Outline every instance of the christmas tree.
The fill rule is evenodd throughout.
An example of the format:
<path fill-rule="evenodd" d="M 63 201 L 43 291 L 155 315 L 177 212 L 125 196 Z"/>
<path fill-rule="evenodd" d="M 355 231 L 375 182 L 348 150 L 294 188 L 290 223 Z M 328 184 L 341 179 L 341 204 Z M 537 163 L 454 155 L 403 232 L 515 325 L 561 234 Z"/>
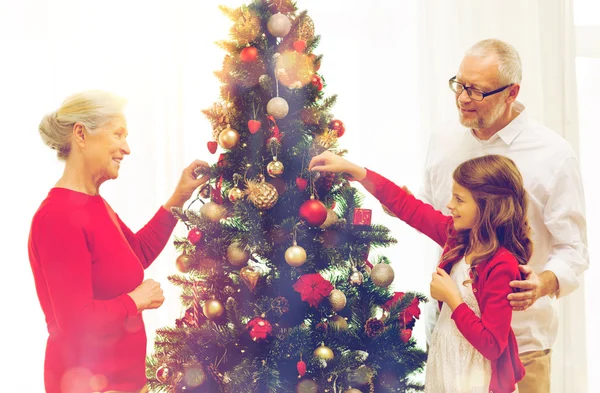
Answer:
<path fill-rule="evenodd" d="M 344 124 L 330 113 L 337 97 L 324 95 L 325 79 L 318 72 L 323 55 L 314 55 L 319 42 L 312 19 L 289 0 L 258 0 L 236 9 L 219 7 L 232 20 L 231 39 L 218 43 L 227 53 L 217 76 L 221 82 L 220 100 L 204 112 L 212 126 L 214 140 L 207 143 L 208 150 L 214 154 L 220 146 L 222 152 L 210 171 L 211 180 L 185 208 L 172 211 L 190 230 L 185 238 L 176 237 L 175 245 L 181 253 L 175 264 L 181 273 L 168 279 L 181 288 L 184 314 L 171 326 L 159 329 L 147 369 L 151 392 L 262 392 L 404 392 L 423 389 L 410 377 L 424 368 L 425 354 L 411 337 L 415 321 L 420 315 L 419 302 L 427 300 L 422 294 L 394 292 L 390 287 L 395 275 L 388 259 L 380 255 L 374 265 L 367 260 L 371 248 L 383 248 L 396 242 L 386 227 L 371 223 L 371 210 L 361 208 L 362 195 L 349 178 L 340 174 L 312 173 L 306 168 L 311 157 L 327 149 L 343 156 L 338 140 L 345 134 Z"/>

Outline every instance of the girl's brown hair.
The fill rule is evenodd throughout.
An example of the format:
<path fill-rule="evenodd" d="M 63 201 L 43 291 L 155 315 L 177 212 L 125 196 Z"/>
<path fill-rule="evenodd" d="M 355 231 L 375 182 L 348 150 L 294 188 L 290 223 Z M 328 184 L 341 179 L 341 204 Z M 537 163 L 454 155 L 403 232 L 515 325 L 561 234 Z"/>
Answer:
<path fill-rule="evenodd" d="M 530 238 L 530 229 L 527 217 L 527 196 L 524 187 L 522 177 L 515 163 L 509 158 L 499 155 L 487 155 L 466 161 L 458 166 L 453 173 L 453 178 L 456 183 L 470 191 L 478 207 L 478 217 L 473 227 L 466 230 L 450 230 L 449 239 L 454 245 L 444 256 L 443 260 L 451 260 L 457 257 L 468 254 L 477 250 L 473 255 L 471 263 L 471 270 L 476 280 L 475 266 L 490 259 L 500 247 L 504 247 L 515 256 L 519 264 L 524 265 L 528 263 L 533 250 L 533 244 Z"/>

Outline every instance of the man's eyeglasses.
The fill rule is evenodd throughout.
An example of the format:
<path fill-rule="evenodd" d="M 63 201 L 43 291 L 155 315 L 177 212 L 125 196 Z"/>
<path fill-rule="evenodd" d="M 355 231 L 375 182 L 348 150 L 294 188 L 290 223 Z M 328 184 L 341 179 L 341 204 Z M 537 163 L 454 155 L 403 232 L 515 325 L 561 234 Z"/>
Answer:
<path fill-rule="evenodd" d="M 472 87 L 468 87 L 461 83 L 456 80 L 456 75 L 449 80 L 449 86 L 452 91 L 458 95 L 460 95 L 465 89 L 469 97 L 473 100 L 478 101 L 482 101 L 486 97 L 503 91 L 507 88 L 514 85 L 512 83 L 495 90 L 488 92 L 483 92 L 477 89 Z"/>

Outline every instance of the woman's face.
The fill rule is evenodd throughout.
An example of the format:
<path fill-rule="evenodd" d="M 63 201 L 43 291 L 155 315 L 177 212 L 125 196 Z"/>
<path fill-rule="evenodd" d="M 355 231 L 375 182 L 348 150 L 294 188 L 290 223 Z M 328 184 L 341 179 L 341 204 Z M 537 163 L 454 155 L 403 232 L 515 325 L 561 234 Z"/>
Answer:
<path fill-rule="evenodd" d="M 86 135 L 85 164 L 95 179 L 101 182 L 110 179 L 117 179 L 121 162 L 125 155 L 130 154 L 130 149 L 126 140 L 128 134 L 124 117 L 120 117 L 113 120 L 93 133 L 85 131 Z"/>

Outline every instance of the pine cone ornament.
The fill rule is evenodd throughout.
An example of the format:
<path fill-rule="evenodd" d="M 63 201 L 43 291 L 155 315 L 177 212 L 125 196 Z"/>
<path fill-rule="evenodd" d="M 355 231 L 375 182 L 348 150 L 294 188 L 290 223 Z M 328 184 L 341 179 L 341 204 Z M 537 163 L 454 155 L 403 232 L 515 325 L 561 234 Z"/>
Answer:
<path fill-rule="evenodd" d="M 368 337 L 374 337 L 382 333 L 385 328 L 385 327 L 384 323 L 380 320 L 376 318 L 371 318 L 366 322 L 365 327 L 365 331 Z"/>
<path fill-rule="evenodd" d="M 315 183 L 317 189 L 317 194 L 322 195 L 328 194 L 331 190 L 334 184 L 336 178 L 336 174 L 332 172 L 321 172 L 319 179 Z"/>
<path fill-rule="evenodd" d="M 278 194 L 276 188 L 272 185 L 264 181 L 260 182 L 250 180 L 246 182 L 246 183 L 248 199 L 259 209 L 263 210 L 267 210 L 273 207 L 277 202 L 278 198 Z"/>

